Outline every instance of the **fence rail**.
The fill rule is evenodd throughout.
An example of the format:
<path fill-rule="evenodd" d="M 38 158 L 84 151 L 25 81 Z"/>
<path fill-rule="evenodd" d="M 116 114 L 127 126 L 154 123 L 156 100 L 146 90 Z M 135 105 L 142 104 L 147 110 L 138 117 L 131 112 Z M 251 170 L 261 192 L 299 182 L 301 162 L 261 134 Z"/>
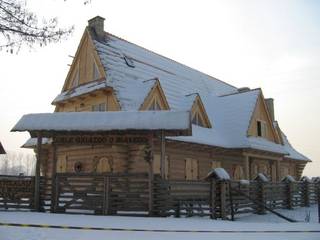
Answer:
<path fill-rule="evenodd" d="M 231 216 L 246 213 L 254 213 L 263 214 L 267 209 L 294 208 L 308 206 L 317 202 L 319 198 L 319 183 L 303 181 L 295 182 L 280 182 L 276 183 L 255 181 L 220 181 L 216 180 L 206 181 L 165 180 L 156 175 L 151 178 L 149 174 L 63 174 L 59 173 L 53 178 L 40 177 L 40 203 L 42 211 L 96 214 L 108 215 L 113 214 L 167 216 L 207 216 L 225 219 Z M 0 176 L 0 209 L 5 210 L 19 209 L 24 210 L 34 210 L 35 194 L 34 196 L 35 182 L 35 177 Z"/>

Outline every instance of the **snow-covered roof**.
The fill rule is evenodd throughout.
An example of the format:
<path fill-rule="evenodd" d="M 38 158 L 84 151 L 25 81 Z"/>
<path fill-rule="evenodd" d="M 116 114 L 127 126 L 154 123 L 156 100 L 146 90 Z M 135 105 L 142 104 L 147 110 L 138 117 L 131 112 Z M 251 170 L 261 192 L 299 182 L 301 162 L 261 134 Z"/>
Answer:
<path fill-rule="evenodd" d="M 296 152 L 291 146 L 278 144 L 259 137 L 248 137 L 247 132 L 253 112 L 255 108 L 258 98 L 261 93 L 259 89 L 240 93 L 237 88 L 220 80 L 203 73 L 120 38 L 109 33 L 105 33 L 105 38 L 99 38 L 98 41 L 92 33 L 93 42 L 106 74 L 106 81 L 84 85 L 72 90 L 61 93 L 53 102 L 56 102 L 105 87 L 109 87 L 113 89 L 118 100 L 122 111 L 137 111 L 141 106 L 150 91 L 155 85 L 156 81 L 159 81 L 171 110 L 180 111 L 191 110 L 192 105 L 198 95 L 201 98 L 211 124 L 213 127 L 209 129 L 193 125 L 192 128 L 193 132 L 192 136 L 169 137 L 173 140 L 230 148 L 249 148 L 289 155 L 295 159 L 303 160 L 304 156 Z"/>
<path fill-rule="evenodd" d="M 125 130 L 190 130 L 190 112 L 184 111 L 121 111 L 117 112 L 62 112 L 50 113 L 28 114 L 23 116 L 14 127 L 11 131 L 102 131 Z"/>
<path fill-rule="evenodd" d="M 309 158 L 300 153 L 292 147 L 292 146 L 288 140 L 287 136 L 282 132 L 281 131 L 283 142 L 284 140 L 284 148 L 288 153 L 287 157 L 286 155 L 285 157 L 290 159 L 306 161 L 312 161 Z"/>
<path fill-rule="evenodd" d="M 128 96 L 128 92 L 132 92 L 132 87 L 140 91 L 144 90 L 141 83 L 149 79 L 158 78 L 162 87 L 171 109 L 175 110 L 180 109 L 181 99 L 187 95 L 196 92 L 200 94 L 210 94 L 219 95 L 237 92 L 237 88 L 210 76 L 148 50 L 108 33 L 107 32 L 105 41 L 94 41 L 99 56 L 107 74 L 107 85 L 113 87 L 120 102 L 121 110 L 137 110 L 133 107 L 137 107 L 141 103 L 137 96 Z M 125 60 L 125 57 L 130 59 L 134 63 L 134 67 L 128 66 Z"/>
<path fill-rule="evenodd" d="M 20 147 L 25 148 L 33 148 L 37 146 L 37 138 L 30 138 Z M 42 145 L 48 145 L 52 143 L 52 138 L 48 138 L 44 137 L 42 139 Z"/>
<path fill-rule="evenodd" d="M 69 90 L 65 91 L 60 94 L 54 99 L 52 103 L 54 104 L 65 100 L 80 96 L 90 92 L 106 88 L 108 87 L 104 78 L 103 80 L 95 81 L 80 85 L 79 87 L 73 88 Z"/>

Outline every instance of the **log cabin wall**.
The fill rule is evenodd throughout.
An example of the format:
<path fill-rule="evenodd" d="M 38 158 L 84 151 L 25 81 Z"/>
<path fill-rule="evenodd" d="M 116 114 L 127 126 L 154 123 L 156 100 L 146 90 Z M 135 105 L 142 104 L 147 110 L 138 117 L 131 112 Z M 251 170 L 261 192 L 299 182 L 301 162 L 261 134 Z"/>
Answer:
<path fill-rule="evenodd" d="M 81 173 L 93 173 L 112 172 L 117 173 L 122 172 L 126 172 L 128 168 L 128 145 L 92 145 L 66 146 L 58 145 L 56 152 L 57 160 L 57 164 L 56 168 L 58 172 L 75 173 L 75 163 L 81 163 Z M 48 158 L 47 163 L 44 171 L 48 177 L 52 175 L 53 159 L 53 149 L 51 146 L 48 151 Z"/>

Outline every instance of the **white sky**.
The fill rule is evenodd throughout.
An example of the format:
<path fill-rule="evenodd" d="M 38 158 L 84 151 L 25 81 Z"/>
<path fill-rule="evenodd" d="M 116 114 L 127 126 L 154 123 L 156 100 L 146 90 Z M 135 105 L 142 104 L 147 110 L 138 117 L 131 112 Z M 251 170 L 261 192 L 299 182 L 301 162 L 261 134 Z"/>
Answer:
<path fill-rule="evenodd" d="M 156 1 L 92 0 L 91 4 L 85 6 L 78 0 L 47 0 L 28 0 L 29 8 L 43 16 L 57 16 L 62 26 L 75 25 L 75 31 L 68 40 L 41 48 L 36 47 L 32 50 L 26 49 L 21 50 L 18 55 L 0 52 L 0 139 L 7 151 L 17 151 L 28 137 L 26 133 L 10 133 L 10 130 L 23 114 L 34 112 L 52 112 L 53 108 L 50 104 L 56 95 L 60 92 L 72 59 L 67 55 L 74 55 L 88 19 L 98 15 L 106 18 L 105 30 L 161 54 L 239 87 L 247 86 L 251 88 L 262 87 L 265 97 L 274 97 L 276 118 L 292 144 L 300 151 L 314 161 L 306 167 L 305 174 L 312 176 L 320 175 L 319 121 L 320 113 L 320 80 L 320 2 L 315 0 L 296 1 L 292 0 L 255 0 L 211 0 L 207 1 L 167 0 Z"/>

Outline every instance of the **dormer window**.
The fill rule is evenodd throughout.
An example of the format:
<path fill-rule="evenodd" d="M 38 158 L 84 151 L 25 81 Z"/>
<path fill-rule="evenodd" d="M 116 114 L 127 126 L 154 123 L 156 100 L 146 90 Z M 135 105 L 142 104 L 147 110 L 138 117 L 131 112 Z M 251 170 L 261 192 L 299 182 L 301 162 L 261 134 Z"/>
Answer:
<path fill-rule="evenodd" d="M 199 113 L 197 112 L 193 115 L 192 122 L 193 124 L 203 127 L 205 127 L 205 125 Z"/>
<path fill-rule="evenodd" d="M 99 103 L 101 104 L 92 105 L 92 111 L 94 112 L 101 111 L 99 112 L 106 111 L 106 104 L 104 103 Z"/>
<path fill-rule="evenodd" d="M 267 135 L 267 126 L 266 122 L 258 120 L 257 123 L 257 135 L 260 137 L 266 137 Z"/>
<path fill-rule="evenodd" d="M 156 98 L 154 99 L 153 100 L 149 108 L 149 110 L 155 110 L 153 111 L 161 110 L 161 107 Z"/>

